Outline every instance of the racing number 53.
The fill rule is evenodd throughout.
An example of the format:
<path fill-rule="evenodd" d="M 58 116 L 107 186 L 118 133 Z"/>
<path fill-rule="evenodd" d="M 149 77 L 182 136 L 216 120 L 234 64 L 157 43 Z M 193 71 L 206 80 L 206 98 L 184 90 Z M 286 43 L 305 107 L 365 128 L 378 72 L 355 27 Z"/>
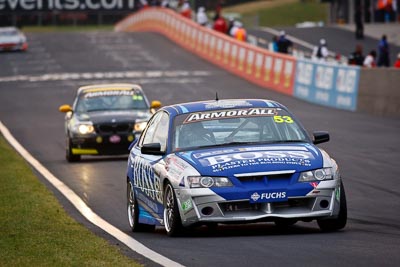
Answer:
<path fill-rule="evenodd" d="M 293 119 L 289 116 L 274 116 L 274 121 L 277 123 L 293 123 Z"/>

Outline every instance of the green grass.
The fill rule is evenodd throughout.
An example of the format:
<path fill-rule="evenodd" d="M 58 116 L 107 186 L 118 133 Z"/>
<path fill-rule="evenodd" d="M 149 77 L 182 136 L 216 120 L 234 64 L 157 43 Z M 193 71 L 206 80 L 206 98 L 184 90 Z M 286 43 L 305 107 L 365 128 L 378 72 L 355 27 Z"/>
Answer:
<path fill-rule="evenodd" d="M 328 13 L 328 5 L 323 3 L 319 3 L 319 1 L 307 1 L 301 2 L 299 1 L 294 3 L 289 3 L 278 6 L 263 9 L 255 10 L 242 14 L 243 21 L 246 26 L 265 26 L 269 27 L 284 26 L 293 26 L 297 23 L 308 21 L 316 22 L 323 21 L 324 23 L 327 21 Z"/>
<path fill-rule="evenodd" d="M 87 31 L 111 31 L 114 29 L 114 25 L 79 25 L 75 26 L 24 26 L 22 29 L 23 32 L 34 32 L 32 33 L 41 32 L 75 32 L 80 31 L 78 32 Z"/>
<path fill-rule="evenodd" d="M 0 248 L 0 266 L 135 266 L 141 266 L 120 252 L 118 248 L 91 232 L 86 228 L 68 216 L 55 197 L 37 178 L 33 173 L 30 167 L 6 142 L 0 134 Z"/>

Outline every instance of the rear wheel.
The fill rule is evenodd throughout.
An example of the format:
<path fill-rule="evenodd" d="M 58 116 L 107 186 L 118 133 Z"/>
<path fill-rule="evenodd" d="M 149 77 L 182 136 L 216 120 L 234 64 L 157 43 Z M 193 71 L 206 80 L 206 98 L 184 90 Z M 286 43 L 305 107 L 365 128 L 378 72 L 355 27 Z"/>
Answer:
<path fill-rule="evenodd" d="M 339 230 L 345 227 L 347 220 L 347 206 L 345 192 L 344 187 L 342 182 L 340 186 L 340 209 L 339 214 L 337 218 L 329 219 L 323 219 L 317 220 L 317 222 L 321 230 L 325 232 L 330 232 Z"/>
<path fill-rule="evenodd" d="M 66 160 L 69 162 L 76 162 L 80 161 L 81 157 L 80 155 L 74 155 L 72 152 L 72 142 L 70 138 L 68 137 L 67 136 L 66 145 Z"/>
<path fill-rule="evenodd" d="M 128 219 L 130 227 L 133 233 L 134 232 L 147 231 L 151 231 L 155 229 L 155 225 L 151 225 L 143 224 L 139 223 L 139 208 L 135 193 L 134 192 L 133 186 L 131 182 L 127 182 L 127 203 Z"/>
<path fill-rule="evenodd" d="M 183 228 L 180 215 L 179 213 L 179 209 L 176 198 L 175 193 L 170 183 L 167 183 L 167 184 L 164 190 L 164 196 L 163 200 L 164 208 L 164 223 L 166 231 L 169 236 L 180 236 L 183 232 Z"/>

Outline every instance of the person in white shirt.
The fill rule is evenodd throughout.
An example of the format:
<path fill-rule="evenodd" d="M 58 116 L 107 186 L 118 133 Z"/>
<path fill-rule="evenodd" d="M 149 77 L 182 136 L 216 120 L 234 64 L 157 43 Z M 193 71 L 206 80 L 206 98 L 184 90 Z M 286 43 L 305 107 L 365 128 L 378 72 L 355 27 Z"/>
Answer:
<path fill-rule="evenodd" d="M 312 58 L 318 60 L 325 61 L 329 55 L 329 52 L 327 47 L 326 40 L 324 39 L 320 39 L 320 43 L 318 46 L 314 47 L 313 51 Z"/>
<path fill-rule="evenodd" d="M 196 19 L 197 23 L 203 26 L 207 26 L 208 24 L 208 19 L 207 15 L 205 11 L 205 7 L 200 7 L 199 6 L 198 11 L 196 15 Z"/>
<path fill-rule="evenodd" d="M 363 66 L 367 68 L 371 68 L 376 67 L 376 52 L 377 51 L 373 50 L 365 57 L 363 64 Z"/>

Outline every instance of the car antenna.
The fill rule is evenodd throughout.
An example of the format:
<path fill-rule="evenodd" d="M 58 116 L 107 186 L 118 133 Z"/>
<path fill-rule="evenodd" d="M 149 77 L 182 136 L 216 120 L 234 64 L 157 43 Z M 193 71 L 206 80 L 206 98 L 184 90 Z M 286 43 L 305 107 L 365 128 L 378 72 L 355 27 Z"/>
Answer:
<path fill-rule="evenodd" d="M 216 92 L 216 99 L 214 100 L 219 101 L 218 94 L 218 92 Z"/>

